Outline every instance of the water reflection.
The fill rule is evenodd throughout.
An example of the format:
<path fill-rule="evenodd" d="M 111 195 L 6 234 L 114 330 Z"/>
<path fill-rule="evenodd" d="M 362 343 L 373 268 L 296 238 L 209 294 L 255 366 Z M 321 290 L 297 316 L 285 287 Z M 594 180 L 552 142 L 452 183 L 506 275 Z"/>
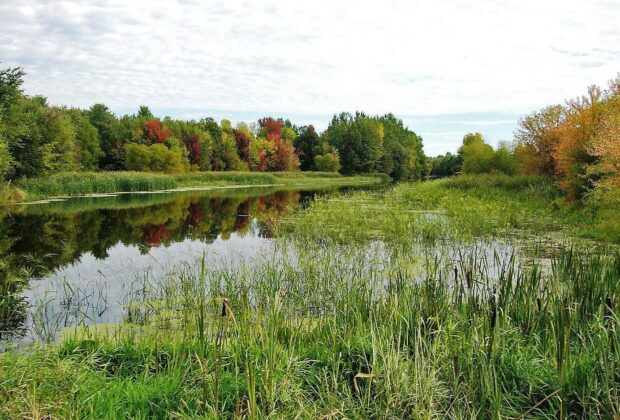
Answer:
<path fill-rule="evenodd" d="M 268 245 L 274 222 L 310 200 L 315 192 L 279 191 L 270 193 L 242 191 L 191 191 L 179 193 L 124 195 L 96 198 L 82 198 L 40 205 L 0 208 L 0 341 L 23 334 L 27 323 L 29 302 L 46 300 L 49 293 L 60 294 L 63 287 L 70 287 L 73 295 L 81 293 L 92 298 L 101 288 L 110 289 L 106 296 L 120 296 L 122 285 L 142 270 L 163 269 L 180 262 L 193 260 L 198 254 L 208 251 L 233 258 L 237 254 L 251 254 Z M 105 313 L 97 314 L 80 314 L 87 317 L 96 316 L 98 322 L 112 321 L 113 314 L 107 319 Z M 37 308 L 29 308 L 37 316 L 50 316 L 44 313 L 36 314 Z M 55 296 L 60 301 L 67 298 Z M 81 321 L 74 319 L 63 323 Z"/>

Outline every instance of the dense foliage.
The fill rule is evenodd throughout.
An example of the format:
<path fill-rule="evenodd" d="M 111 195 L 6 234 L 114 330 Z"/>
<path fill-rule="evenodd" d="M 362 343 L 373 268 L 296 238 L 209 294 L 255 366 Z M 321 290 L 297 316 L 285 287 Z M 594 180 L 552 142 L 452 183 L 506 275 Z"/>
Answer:
<path fill-rule="evenodd" d="M 235 126 L 225 119 L 218 123 L 211 118 L 188 121 L 156 117 L 147 106 L 141 106 L 136 114 L 117 117 L 105 104 L 96 104 L 86 110 L 48 105 L 45 97 L 24 95 L 21 89 L 24 72 L 17 67 L 0 71 L 0 180 L 40 177 L 62 172 L 116 170 L 176 173 L 194 171 L 316 171 L 340 171 L 348 175 L 359 173 L 385 173 L 396 179 L 418 179 L 425 174 L 425 158 L 422 148 L 422 139 L 391 114 L 380 117 L 371 117 L 361 113 L 336 115 L 327 130 L 320 135 L 312 125 L 299 127 L 287 120 L 266 117 L 252 124 L 240 123 Z"/>
<path fill-rule="evenodd" d="M 550 174 L 560 177 L 560 186 L 570 197 L 580 199 L 595 188 L 611 189 L 620 187 L 620 78 L 611 82 L 607 91 L 594 86 L 590 87 L 586 96 L 568 101 L 565 105 L 558 105 L 547 107 L 526 117 L 520 121 L 520 128 L 516 135 L 517 146 L 516 153 L 521 159 L 523 172 L 534 174 Z"/>
<path fill-rule="evenodd" d="M 426 158 L 422 150 L 422 139 L 403 125 L 402 121 L 391 114 L 375 118 L 359 112 L 354 115 L 344 113 L 334 116 L 324 135 L 328 145 L 338 150 L 342 173 L 349 174 L 364 172 L 382 172 L 390 175 L 393 179 L 400 180 L 420 179 L 425 174 Z"/>
<path fill-rule="evenodd" d="M 429 159 L 430 175 L 438 177 L 450 176 L 460 173 L 503 173 L 509 175 L 520 174 L 553 176 L 569 199 L 578 200 L 593 198 L 605 205 L 620 203 L 620 78 L 610 82 L 609 89 L 603 90 L 595 86 L 590 87 L 586 96 L 567 101 L 565 105 L 548 106 L 521 119 L 512 145 L 502 141 L 495 149 L 484 141 L 480 133 L 466 134 L 457 155 L 448 154 Z"/>

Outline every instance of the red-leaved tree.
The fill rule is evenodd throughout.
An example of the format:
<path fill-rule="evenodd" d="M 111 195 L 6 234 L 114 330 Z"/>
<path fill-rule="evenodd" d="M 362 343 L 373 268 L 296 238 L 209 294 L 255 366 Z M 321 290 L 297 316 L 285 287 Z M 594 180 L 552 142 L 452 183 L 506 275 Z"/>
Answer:
<path fill-rule="evenodd" d="M 160 122 L 156 119 L 151 119 L 143 125 L 143 134 L 146 139 L 152 144 L 157 143 L 164 143 L 169 136 L 169 130 L 165 127 L 162 126 Z"/>
<path fill-rule="evenodd" d="M 244 132 L 240 130 L 234 129 L 234 133 L 238 154 L 241 160 L 248 163 L 250 162 L 250 154 L 249 149 L 250 139 L 248 135 Z"/>
<path fill-rule="evenodd" d="M 188 152 L 188 159 L 191 165 L 200 165 L 201 161 L 201 156 L 202 150 L 200 138 L 199 134 L 193 134 L 183 138 L 183 142 Z"/>

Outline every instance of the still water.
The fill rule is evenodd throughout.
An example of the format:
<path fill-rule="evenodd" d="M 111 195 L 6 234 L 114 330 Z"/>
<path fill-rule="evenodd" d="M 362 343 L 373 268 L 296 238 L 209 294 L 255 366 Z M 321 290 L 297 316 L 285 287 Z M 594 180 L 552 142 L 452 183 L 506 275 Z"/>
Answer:
<path fill-rule="evenodd" d="M 184 263 L 192 263 L 203 256 L 206 261 L 224 263 L 239 260 L 250 261 L 254 257 L 271 250 L 274 222 L 305 205 L 318 195 L 338 193 L 337 189 L 313 191 L 277 191 L 266 189 L 222 189 L 77 198 L 54 202 L 0 208 L 0 341 L 28 341 L 54 338 L 63 327 L 80 324 L 111 323 L 122 321 L 122 297 L 126 295 L 128 287 L 141 277 L 156 276 Z"/>

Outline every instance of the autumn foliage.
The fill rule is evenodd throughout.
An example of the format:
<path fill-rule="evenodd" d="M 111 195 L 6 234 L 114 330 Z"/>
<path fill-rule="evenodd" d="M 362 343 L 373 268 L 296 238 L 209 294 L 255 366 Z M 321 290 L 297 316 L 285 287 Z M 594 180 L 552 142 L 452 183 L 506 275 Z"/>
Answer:
<path fill-rule="evenodd" d="M 558 105 L 545 108 L 522 119 L 516 137 L 515 152 L 521 164 L 522 172 L 529 174 L 540 174 L 556 176 L 560 186 L 571 199 L 583 198 L 588 192 L 600 186 L 620 186 L 620 78 L 611 82 L 609 88 L 604 91 L 595 86 L 589 88 L 587 95 L 569 101 L 564 105 Z"/>
<path fill-rule="evenodd" d="M 200 165 L 201 161 L 202 152 L 201 139 L 198 134 L 193 134 L 183 138 L 183 143 L 188 153 L 188 160 L 191 165 Z"/>
<path fill-rule="evenodd" d="M 170 134 L 169 130 L 165 127 L 162 126 L 160 122 L 156 119 L 151 119 L 145 123 L 143 127 L 143 134 L 146 139 L 152 144 L 160 143 L 164 143 Z"/>

